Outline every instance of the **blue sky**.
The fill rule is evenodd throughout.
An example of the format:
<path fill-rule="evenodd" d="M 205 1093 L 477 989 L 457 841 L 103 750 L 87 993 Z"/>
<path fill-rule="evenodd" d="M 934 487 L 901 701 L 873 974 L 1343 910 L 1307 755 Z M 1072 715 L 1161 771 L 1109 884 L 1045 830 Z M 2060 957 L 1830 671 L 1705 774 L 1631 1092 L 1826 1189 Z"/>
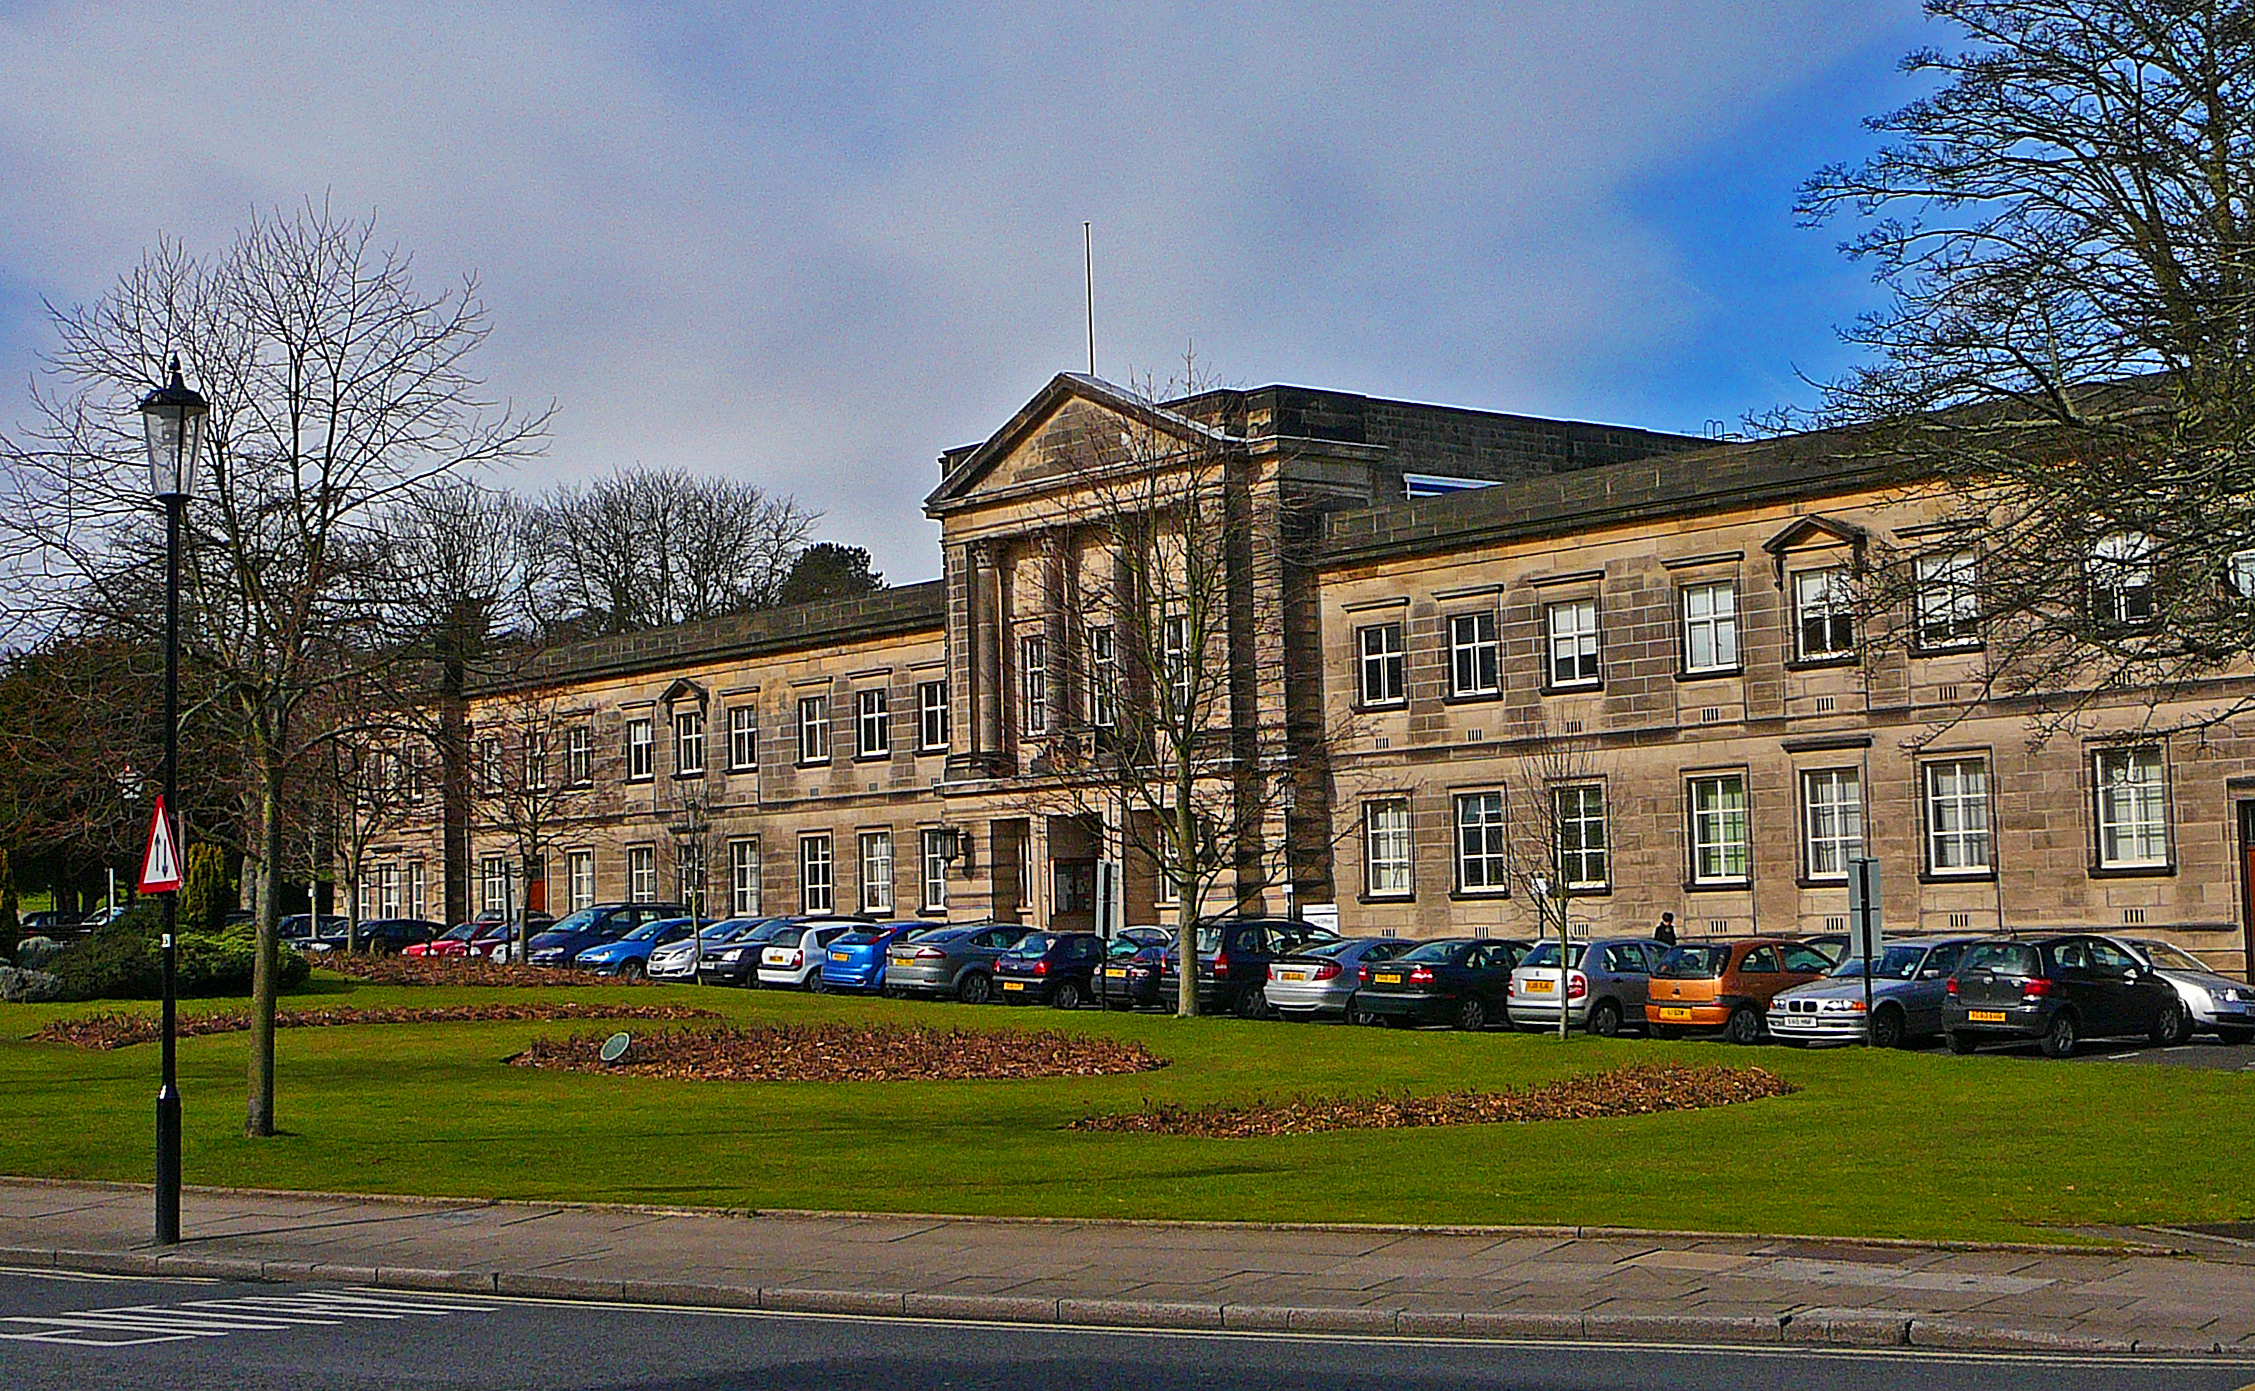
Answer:
<path fill-rule="evenodd" d="M 1054 372 L 1082 368 L 1081 221 L 1096 222 L 1098 369 L 1116 381 L 1166 375 L 1192 343 L 1203 366 L 1234 385 L 1291 382 L 1486 408 L 1692 430 L 1791 398 L 1846 360 L 1832 330 L 1872 301 L 1867 276 L 1835 253 L 1839 233 L 1792 226 L 1793 187 L 1817 165 L 1863 149 L 1859 120 L 1908 96 L 1896 60 L 1929 33 L 1913 0 L 1647 0 L 1382 6 L 1251 0 L 1231 5 L 551 3 L 0 3 L 0 418 L 16 418 L 47 335 L 43 305 L 93 297 L 161 231 L 215 249 L 253 208 L 318 196 L 377 217 L 433 280 L 476 272 L 497 324 L 482 366 L 498 394 L 559 407 L 549 453 L 518 472 L 527 489 L 637 463 L 723 472 L 796 493 L 899 582 L 936 573 L 935 533 L 919 512 L 941 449 L 988 434 Z"/>

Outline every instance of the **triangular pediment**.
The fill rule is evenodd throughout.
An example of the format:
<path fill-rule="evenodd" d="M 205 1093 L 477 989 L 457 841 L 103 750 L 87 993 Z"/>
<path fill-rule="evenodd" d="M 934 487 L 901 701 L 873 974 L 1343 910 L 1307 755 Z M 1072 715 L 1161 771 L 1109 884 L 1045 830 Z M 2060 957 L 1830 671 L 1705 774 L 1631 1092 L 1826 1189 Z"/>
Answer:
<path fill-rule="evenodd" d="M 936 516 L 978 500 L 1021 496 L 1056 488 L 1120 458 L 1125 438 L 1177 437 L 1187 443 L 1211 443 L 1228 439 L 1223 433 L 1096 378 L 1079 374 L 1059 374 L 989 440 L 956 460 L 938 489 L 926 498 L 926 511 Z"/>

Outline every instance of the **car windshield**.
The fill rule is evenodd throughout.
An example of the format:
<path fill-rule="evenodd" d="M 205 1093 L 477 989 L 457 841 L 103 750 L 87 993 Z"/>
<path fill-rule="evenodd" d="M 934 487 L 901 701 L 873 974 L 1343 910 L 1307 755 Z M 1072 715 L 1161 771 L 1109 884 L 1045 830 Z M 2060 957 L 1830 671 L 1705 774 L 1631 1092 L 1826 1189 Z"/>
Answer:
<path fill-rule="evenodd" d="M 1396 959 L 1403 963 L 1446 963 L 1463 947 L 1464 943 L 1444 940 L 1426 943 Z"/>
<path fill-rule="evenodd" d="M 1539 944 L 1519 962 L 1520 967 L 1547 967 L 1556 970 L 1559 945 L 1553 941 Z M 1587 949 L 1587 943 L 1578 943 L 1573 945 L 1567 960 L 1568 968 L 1579 968 Z"/>
<path fill-rule="evenodd" d="M 662 920 L 646 924 L 625 935 L 623 940 L 632 941 L 646 941 L 655 939 L 668 930 L 679 925 L 679 920 Z"/>
<path fill-rule="evenodd" d="M 1115 959 L 1132 958 L 1153 947 L 1153 943 L 1121 937 L 1112 939 L 1107 950 L 1107 957 Z"/>
<path fill-rule="evenodd" d="M 1982 943 L 1969 949 L 1959 971 L 1961 975 L 1984 969 L 1998 975 L 2034 978 L 2038 973 L 2038 962 L 2035 950 L 2032 946 L 2016 943 Z"/>
<path fill-rule="evenodd" d="M 456 941 L 467 941 L 479 930 L 477 923 L 466 923 L 454 927 L 444 934 L 441 940 Z"/>
<path fill-rule="evenodd" d="M 1908 980 L 1914 977 L 1926 955 L 1927 948 L 1921 945 L 1900 944 L 1884 947 L 1874 978 Z M 1865 961 L 1863 957 L 1850 956 L 1829 972 L 1832 976 L 1842 978 L 1861 978 L 1865 973 Z"/>
<path fill-rule="evenodd" d="M 584 931 L 594 926 L 600 920 L 601 910 L 593 909 L 587 909 L 573 913 L 543 930 L 566 933 Z"/>
<path fill-rule="evenodd" d="M 1046 954 L 1053 940 L 1049 934 L 1038 932 L 1031 932 L 1008 951 L 1008 955 L 1022 957 L 1037 958 Z"/>
<path fill-rule="evenodd" d="M 1679 946 L 1671 950 L 1654 974 L 1660 977 L 1674 979 L 1699 979 L 1720 977 L 1728 966 L 1730 951 L 1728 944 L 1695 944 Z"/>
<path fill-rule="evenodd" d="M 2211 968 L 2188 953 L 2168 943 L 2142 940 L 2134 944 L 2146 954 L 2155 969 L 2185 972 L 2211 973 Z"/>
<path fill-rule="evenodd" d="M 1328 959 L 1337 957 L 1356 947 L 1358 943 L 1350 939 L 1341 938 L 1336 940 L 1326 940 L 1308 943 L 1295 949 L 1293 954 L 1301 956 Z"/>

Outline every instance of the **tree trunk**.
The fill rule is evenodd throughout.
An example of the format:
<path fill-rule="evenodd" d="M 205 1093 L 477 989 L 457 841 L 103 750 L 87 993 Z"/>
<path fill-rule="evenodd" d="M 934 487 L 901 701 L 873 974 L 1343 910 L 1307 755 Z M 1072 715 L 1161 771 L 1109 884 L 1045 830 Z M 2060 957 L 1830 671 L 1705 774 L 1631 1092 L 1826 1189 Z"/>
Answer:
<path fill-rule="evenodd" d="M 266 870 L 258 912 L 251 1012 L 251 1038 L 245 1135 L 254 1139 L 274 1135 L 274 1037 L 277 999 L 278 949 L 282 881 L 279 873 L 284 839 L 284 775 L 282 739 L 264 728 L 258 734 L 257 758 L 260 781 L 260 842 Z"/>
<path fill-rule="evenodd" d="M 1178 796 L 1176 809 L 1177 863 L 1181 868 L 1176 890 L 1178 900 L 1177 917 L 1178 955 L 1179 959 L 1177 1013 L 1182 1018 L 1195 1017 L 1198 1012 L 1198 979 L 1201 966 L 1195 944 L 1195 926 L 1197 908 L 1195 856 L 1198 850 L 1195 840 L 1196 816 L 1187 795 Z"/>

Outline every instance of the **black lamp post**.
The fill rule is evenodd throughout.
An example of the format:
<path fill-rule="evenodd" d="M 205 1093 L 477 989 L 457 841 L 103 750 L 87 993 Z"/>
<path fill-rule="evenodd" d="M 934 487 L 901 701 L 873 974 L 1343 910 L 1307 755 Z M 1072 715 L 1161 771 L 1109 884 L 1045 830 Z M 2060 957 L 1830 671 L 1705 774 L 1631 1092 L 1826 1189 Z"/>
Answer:
<path fill-rule="evenodd" d="M 141 400 L 153 496 L 165 507 L 167 543 L 163 804 L 176 854 L 182 847 L 178 831 L 178 636 L 181 530 L 187 496 L 192 489 L 210 406 L 204 397 L 184 385 L 177 356 L 170 363 L 170 381 Z M 178 891 L 163 892 L 161 1060 L 161 1083 L 156 1105 L 156 1241 L 176 1245 L 180 1239 L 181 1154 L 181 1103 L 176 1080 L 176 948 Z"/>

